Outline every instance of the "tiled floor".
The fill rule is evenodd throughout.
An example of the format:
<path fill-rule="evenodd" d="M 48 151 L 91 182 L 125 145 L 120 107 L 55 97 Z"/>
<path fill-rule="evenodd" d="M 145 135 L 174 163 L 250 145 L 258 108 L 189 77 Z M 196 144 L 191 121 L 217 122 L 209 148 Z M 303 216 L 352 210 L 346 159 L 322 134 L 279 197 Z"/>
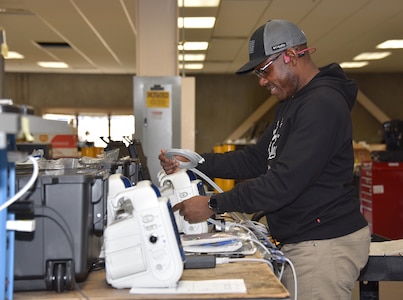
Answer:
<path fill-rule="evenodd" d="M 379 300 L 402 300 L 403 298 L 403 282 L 399 282 L 396 281 L 392 282 L 380 282 L 379 285 Z M 352 300 L 359 300 L 359 285 L 357 281 L 355 288 L 353 292 Z"/>

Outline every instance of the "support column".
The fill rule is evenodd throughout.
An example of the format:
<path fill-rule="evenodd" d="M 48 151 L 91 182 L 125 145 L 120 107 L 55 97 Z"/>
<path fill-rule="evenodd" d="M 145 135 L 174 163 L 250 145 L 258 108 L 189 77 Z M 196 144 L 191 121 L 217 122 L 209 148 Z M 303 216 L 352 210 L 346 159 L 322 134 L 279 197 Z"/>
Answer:
<path fill-rule="evenodd" d="M 137 76 L 178 76 L 178 32 L 177 21 L 178 15 L 177 0 L 138 0 L 137 12 L 137 16 L 136 20 L 137 24 L 137 42 L 136 64 Z"/>
<path fill-rule="evenodd" d="M 137 30 L 136 51 L 136 76 L 134 80 L 134 96 L 135 136 L 141 140 L 151 179 L 154 184 L 158 184 L 157 174 L 161 167 L 157 158 L 161 148 L 169 149 L 175 147 L 179 147 L 181 132 L 179 124 L 180 120 L 180 80 L 178 76 L 177 55 L 177 13 L 177 0 L 137 0 L 136 26 Z M 153 90 L 156 96 L 164 96 L 159 102 L 151 96 Z"/>
<path fill-rule="evenodd" d="M 161 168 L 157 157 L 161 149 L 180 148 L 194 150 L 195 132 L 195 78 L 179 78 L 178 61 L 178 28 L 177 23 L 178 13 L 177 0 L 137 0 L 136 27 L 137 31 L 136 50 L 136 76 L 134 80 L 134 94 L 135 136 L 141 140 L 147 160 L 147 164 L 152 181 L 157 184 L 156 174 Z M 158 96 L 159 92 L 164 92 L 158 101 L 149 95 Z"/>

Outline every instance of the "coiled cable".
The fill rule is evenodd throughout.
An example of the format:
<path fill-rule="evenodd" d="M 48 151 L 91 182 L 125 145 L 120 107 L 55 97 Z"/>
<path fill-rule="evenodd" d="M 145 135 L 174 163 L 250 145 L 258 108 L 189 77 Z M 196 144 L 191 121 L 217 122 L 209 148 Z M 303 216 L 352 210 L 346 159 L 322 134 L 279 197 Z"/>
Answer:
<path fill-rule="evenodd" d="M 1 205 L 0 207 L 0 211 L 8 207 L 24 195 L 32 186 L 35 182 L 38 176 L 39 170 L 38 164 L 36 159 L 32 156 L 28 156 L 28 158 L 32 163 L 33 167 L 33 171 L 31 176 L 29 180 L 26 185 L 13 196 L 8 200 Z"/>

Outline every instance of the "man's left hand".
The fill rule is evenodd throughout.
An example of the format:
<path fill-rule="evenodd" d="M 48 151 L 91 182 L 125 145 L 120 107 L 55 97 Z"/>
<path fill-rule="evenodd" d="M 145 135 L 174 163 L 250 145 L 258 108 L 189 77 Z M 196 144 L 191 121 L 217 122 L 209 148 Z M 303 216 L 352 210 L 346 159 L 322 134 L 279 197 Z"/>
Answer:
<path fill-rule="evenodd" d="M 184 220 L 190 223 L 198 223 L 206 220 L 215 213 L 208 207 L 208 202 L 210 198 L 209 196 L 195 196 L 176 204 L 173 208 L 174 211 L 179 211 L 179 214 L 184 217 Z"/>

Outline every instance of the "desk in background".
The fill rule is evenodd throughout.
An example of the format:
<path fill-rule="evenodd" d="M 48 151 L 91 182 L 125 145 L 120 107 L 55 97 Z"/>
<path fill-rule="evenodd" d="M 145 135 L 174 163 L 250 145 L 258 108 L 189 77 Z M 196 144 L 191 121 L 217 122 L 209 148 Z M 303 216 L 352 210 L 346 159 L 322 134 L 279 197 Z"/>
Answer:
<path fill-rule="evenodd" d="M 359 277 L 360 291 L 360 300 L 379 300 L 379 281 L 403 281 L 403 256 L 370 256 L 367 264 L 361 272 Z M 376 234 L 372 234 L 372 242 L 379 242 L 388 241 L 389 239 Z"/>
<path fill-rule="evenodd" d="M 370 256 L 368 262 L 366 266 L 361 272 L 359 279 L 360 283 L 360 300 L 379 300 L 379 281 L 403 281 L 403 257 L 395 256 Z"/>
<path fill-rule="evenodd" d="M 270 269 L 266 263 L 243 262 L 217 265 L 216 268 L 206 269 L 185 269 L 182 276 L 181 280 L 203 280 L 226 279 L 244 279 L 247 290 L 247 294 L 191 294 L 192 299 L 250 299 L 258 300 L 289 299 L 289 293 Z M 106 283 L 105 272 L 102 270 L 92 272 L 86 281 L 78 284 L 82 292 L 87 298 L 82 295 L 79 290 L 67 291 L 60 293 L 56 293 L 52 291 L 18 292 L 14 293 L 14 300 L 33 300 L 37 299 L 44 300 L 53 300 L 62 299 L 66 300 L 81 299 L 99 300 L 122 299 L 168 299 L 172 300 L 181 299 L 190 299 L 189 294 L 178 294 L 170 295 L 164 294 L 160 295 L 151 295 L 129 294 L 129 289 L 117 289 L 113 288 Z"/>

